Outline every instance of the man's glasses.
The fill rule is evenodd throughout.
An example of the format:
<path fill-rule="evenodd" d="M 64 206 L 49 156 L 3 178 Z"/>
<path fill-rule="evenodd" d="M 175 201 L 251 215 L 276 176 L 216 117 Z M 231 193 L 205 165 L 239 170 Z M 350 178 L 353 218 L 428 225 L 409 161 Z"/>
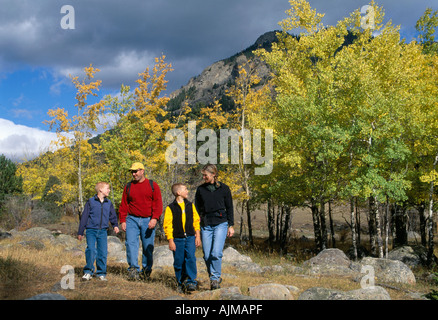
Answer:
<path fill-rule="evenodd" d="M 130 170 L 131 173 L 136 173 L 142 169 L 137 169 L 139 170 Z"/>

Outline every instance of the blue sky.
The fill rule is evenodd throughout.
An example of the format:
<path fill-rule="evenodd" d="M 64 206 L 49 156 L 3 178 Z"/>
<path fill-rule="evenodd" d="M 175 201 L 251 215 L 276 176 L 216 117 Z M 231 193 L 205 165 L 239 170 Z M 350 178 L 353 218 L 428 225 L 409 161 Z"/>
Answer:
<path fill-rule="evenodd" d="M 48 143 L 55 136 L 42 121 L 49 119 L 47 110 L 59 107 L 74 112 L 75 92 L 68 74 L 83 76 L 83 68 L 91 64 L 103 70 L 96 77 L 102 81 L 101 95 L 118 93 L 121 83 L 134 86 L 139 72 L 153 65 L 153 59 L 163 53 L 175 70 L 168 75 L 168 94 L 186 84 L 190 78 L 201 73 L 204 68 L 221 59 L 226 58 L 252 45 L 261 34 L 280 28 L 277 23 L 286 17 L 285 10 L 291 8 L 287 0 L 147 0 L 106 1 L 54 0 L 35 1 L 31 0 L 0 0 L 0 152 L 14 159 L 30 158 L 47 149 Z M 401 27 L 401 33 L 409 42 L 415 35 L 415 23 L 427 7 L 438 10 L 438 0 L 382 0 L 376 2 L 385 8 L 386 19 Z M 309 0 L 312 7 L 325 14 L 324 23 L 331 26 L 356 9 L 368 4 L 368 0 Z M 75 29 L 63 29 L 60 22 L 67 15 L 60 10 L 65 5 L 71 5 L 74 10 Z"/>

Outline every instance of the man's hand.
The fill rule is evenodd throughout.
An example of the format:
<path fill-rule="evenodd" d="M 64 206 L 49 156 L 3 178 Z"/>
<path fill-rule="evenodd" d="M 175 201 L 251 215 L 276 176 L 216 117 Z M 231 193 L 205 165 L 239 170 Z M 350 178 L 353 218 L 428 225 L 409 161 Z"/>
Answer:
<path fill-rule="evenodd" d="M 152 218 L 149 223 L 148 226 L 149 229 L 154 229 L 157 223 L 157 219 L 153 218 Z"/>
<path fill-rule="evenodd" d="M 122 230 L 125 232 L 126 232 L 126 222 L 122 222 L 121 225 Z"/>

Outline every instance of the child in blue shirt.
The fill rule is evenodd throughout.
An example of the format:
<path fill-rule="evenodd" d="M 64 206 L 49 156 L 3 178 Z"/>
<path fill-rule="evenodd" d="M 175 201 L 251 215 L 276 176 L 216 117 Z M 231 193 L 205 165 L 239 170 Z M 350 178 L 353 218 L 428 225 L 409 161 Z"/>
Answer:
<path fill-rule="evenodd" d="M 114 229 L 115 233 L 119 232 L 117 216 L 112 202 L 107 198 L 110 192 L 109 184 L 105 182 L 100 182 L 96 184 L 96 195 L 90 198 L 85 205 L 81 218 L 78 233 L 78 239 L 83 240 L 84 229 L 86 234 L 87 247 L 85 251 L 86 261 L 86 265 L 84 268 L 84 273 L 83 280 L 90 280 L 95 272 L 94 264 L 96 261 L 96 275 L 99 280 L 106 281 L 107 261 L 107 231 L 110 221 Z"/>

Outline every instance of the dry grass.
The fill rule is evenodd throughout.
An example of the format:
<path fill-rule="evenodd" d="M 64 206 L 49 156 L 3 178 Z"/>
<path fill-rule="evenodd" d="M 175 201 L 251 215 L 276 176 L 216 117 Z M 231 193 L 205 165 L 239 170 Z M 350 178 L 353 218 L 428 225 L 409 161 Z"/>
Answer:
<path fill-rule="evenodd" d="M 94 279 L 87 282 L 81 281 L 82 269 L 85 263 L 83 255 L 78 257 L 71 253 L 64 251 L 62 247 L 52 247 L 49 242 L 45 242 L 46 249 L 40 250 L 22 247 L 14 240 L 2 240 L 3 248 L 0 252 L 0 299 L 4 300 L 19 299 L 24 299 L 40 293 L 51 292 L 54 285 L 60 282 L 64 275 L 60 271 L 63 265 L 72 265 L 75 271 L 74 290 L 62 290 L 61 294 L 70 300 L 159 300 L 167 297 L 179 295 L 176 291 L 172 267 L 154 269 L 151 280 L 147 282 L 140 281 L 136 282 L 128 281 L 126 277 L 126 265 L 108 260 L 108 281 L 104 282 Z M 323 287 L 347 291 L 361 288 L 359 283 L 347 278 L 322 277 L 291 274 L 286 271 L 273 273 L 265 275 L 241 272 L 230 266 L 223 266 L 223 287 L 238 286 L 243 294 L 247 293 L 249 287 L 265 283 L 276 283 L 297 286 L 301 292 L 312 287 Z M 411 299 L 407 293 L 409 291 L 429 292 L 431 287 L 424 282 L 420 281 L 414 286 L 393 284 L 398 290 L 386 288 L 393 300 L 406 300 Z M 284 258 L 278 258 L 273 259 L 273 255 L 252 251 L 250 255 L 254 261 L 262 265 L 271 265 L 288 263 Z M 200 291 L 208 290 L 209 283 L 206 271 L 198 267 L 198 278 L 200 282 Z M 193 296 L 187 296 L 190 300 Z M 9 243 L 10 247 L 5 248 Z M 197 255 L 201 255 L 198 250 Z"/>
<path fill-rule="evenodd" d="M 56 282 L 52 280 L 56 276 L 60 275 L 60 269 L 63 264 L 59 262 L 61 255 L 61 248 L 50 247 L 46 250 L 40 250 L 22 247 L 17 241 L 4 240 L 1 245 L 10 246 L 0 250 L 0 277 L 1 281 L 0 286 L 0 293 L 1 299 L 22 299 L 43 292 L 47 292 L 51 290 L 51 286 Z"/>
<path fill-rule="evenodd" d="M 82 271 L 85 261 L 84 254 L 78 255 L 73 252 L 65 251 L 62 246 L 53 247 L 48 240 L 44 242 L 45 248 L 41 250 L 30 247 L 24 247 L 18 243 L 19 239 L 12 238 L 0 240 L 0 300 L 25 299 L 34 295 L 46 292 L 51 292 L 55 284 L 59 283 L 65 275 L 61 273 L 61 268 L 66 265 L 72 265 L 75 271 L 74 290 L 62 290 L 60 293 L 70 300 L 159 300 L 167 297 L 179 295 L 176 290 L 173 269 L 170 267 L 154 269 L 150 281 L 146 282 L 141 281 L 135 282 L 128 281 L 126 275 L 127 265 L 108 260 L 108 281 L 104 282 L 94 279 L 88 282 L 81 282 Z M 266 275 L 245 272 L 241 272 L 232 267 L 224 265 L 222 287 L 238 286 L 243 294 L 247 293 L 249 287 L 265 283 L 276 283 L 296 286 L 302 292 L 311 287 L 324 287 L 345 291 L 359 289 L 361 284 L 348 278 L 322 277 L 292 274 L 286 271 L 273 273 Z M 250 256 L 252 260 L 262 266 L 281 265 L 289 264 L 298 265 L 312 256 L 313 242 L 307 243 L 291 243 L 288 250 L 294 257 L 281 257 L 276 253 L 268 253 L 266 249 L 264 219 L 262 213 L 254 220 L 256 240 L 254 248 L 250 249 L 245 245 L 239 244 L 238 239 L 227 240 L 240 252 Z M 431 270 L 416 270 L 417 284 L 413 286 L 397 284 L 393 284 L 385 288 L 393 300 L 407 300 L 412 299 L 407 292 L 412 291 L 427 293 L 436 287 L 423 280 L 422 274 Z M 77 230 L 77 219 L 70 217 L 64 217 L 59 224 L 44 227 L 67 234 L 74 234 Z M 309 217 L 303 211 L 303 215 L 295 214 L 293 220 L 293 227 L 299 229 L 304 234 L 311 234 L 311 224 L 308 223 Z M 209 284 L 208 277 L 204 267 L 198 267 L 198 279 L 200 283 L 200 291 L 209 290 Z M 197 249 L 197 258 L 202 256 L 201 249 Z M 337 221 L 342 222 L 342 215 L 337 215 Z M 347 239 L 344 245 L 349 245 Z M 237 233 L 240 226 L 236 226 Z M 193 299 L 193 295 L 186 298 Z M 343 243 L 338 243 L 339 248 Z"/>
<path fill-rule="evenodd" d="M 66 265 L 73 266 L 75 273 L 73 290 L 62 290 L 62 294 L 69 299 L 76 300 L 104 300 L 145 299 L 150 300 L 163 298 L 176 294 L 173 285 L 173 280 L 170 273 L 155 272 L 150 282 L 131 282 L 126 279 L 126 265 L 108 261 L 108 282 L 103 282 L 96 279 L 87 282 L 81 281 L 82 271 L 85 261 L 83 254 L 79 257 L 73 253 L 66 252 L 61 246 L 54 247 L 48 242 L 44 242 L 46 248 L 42 250 L 23 247 L 14 240 L 3 240 L 2 245 L 10 247 L 0 249 L 0 299 L 24 299 L 40 293 L 51 292 L 55 284 L 59 283 L 66 274 L 61 273 L 61 268 Z"/>

